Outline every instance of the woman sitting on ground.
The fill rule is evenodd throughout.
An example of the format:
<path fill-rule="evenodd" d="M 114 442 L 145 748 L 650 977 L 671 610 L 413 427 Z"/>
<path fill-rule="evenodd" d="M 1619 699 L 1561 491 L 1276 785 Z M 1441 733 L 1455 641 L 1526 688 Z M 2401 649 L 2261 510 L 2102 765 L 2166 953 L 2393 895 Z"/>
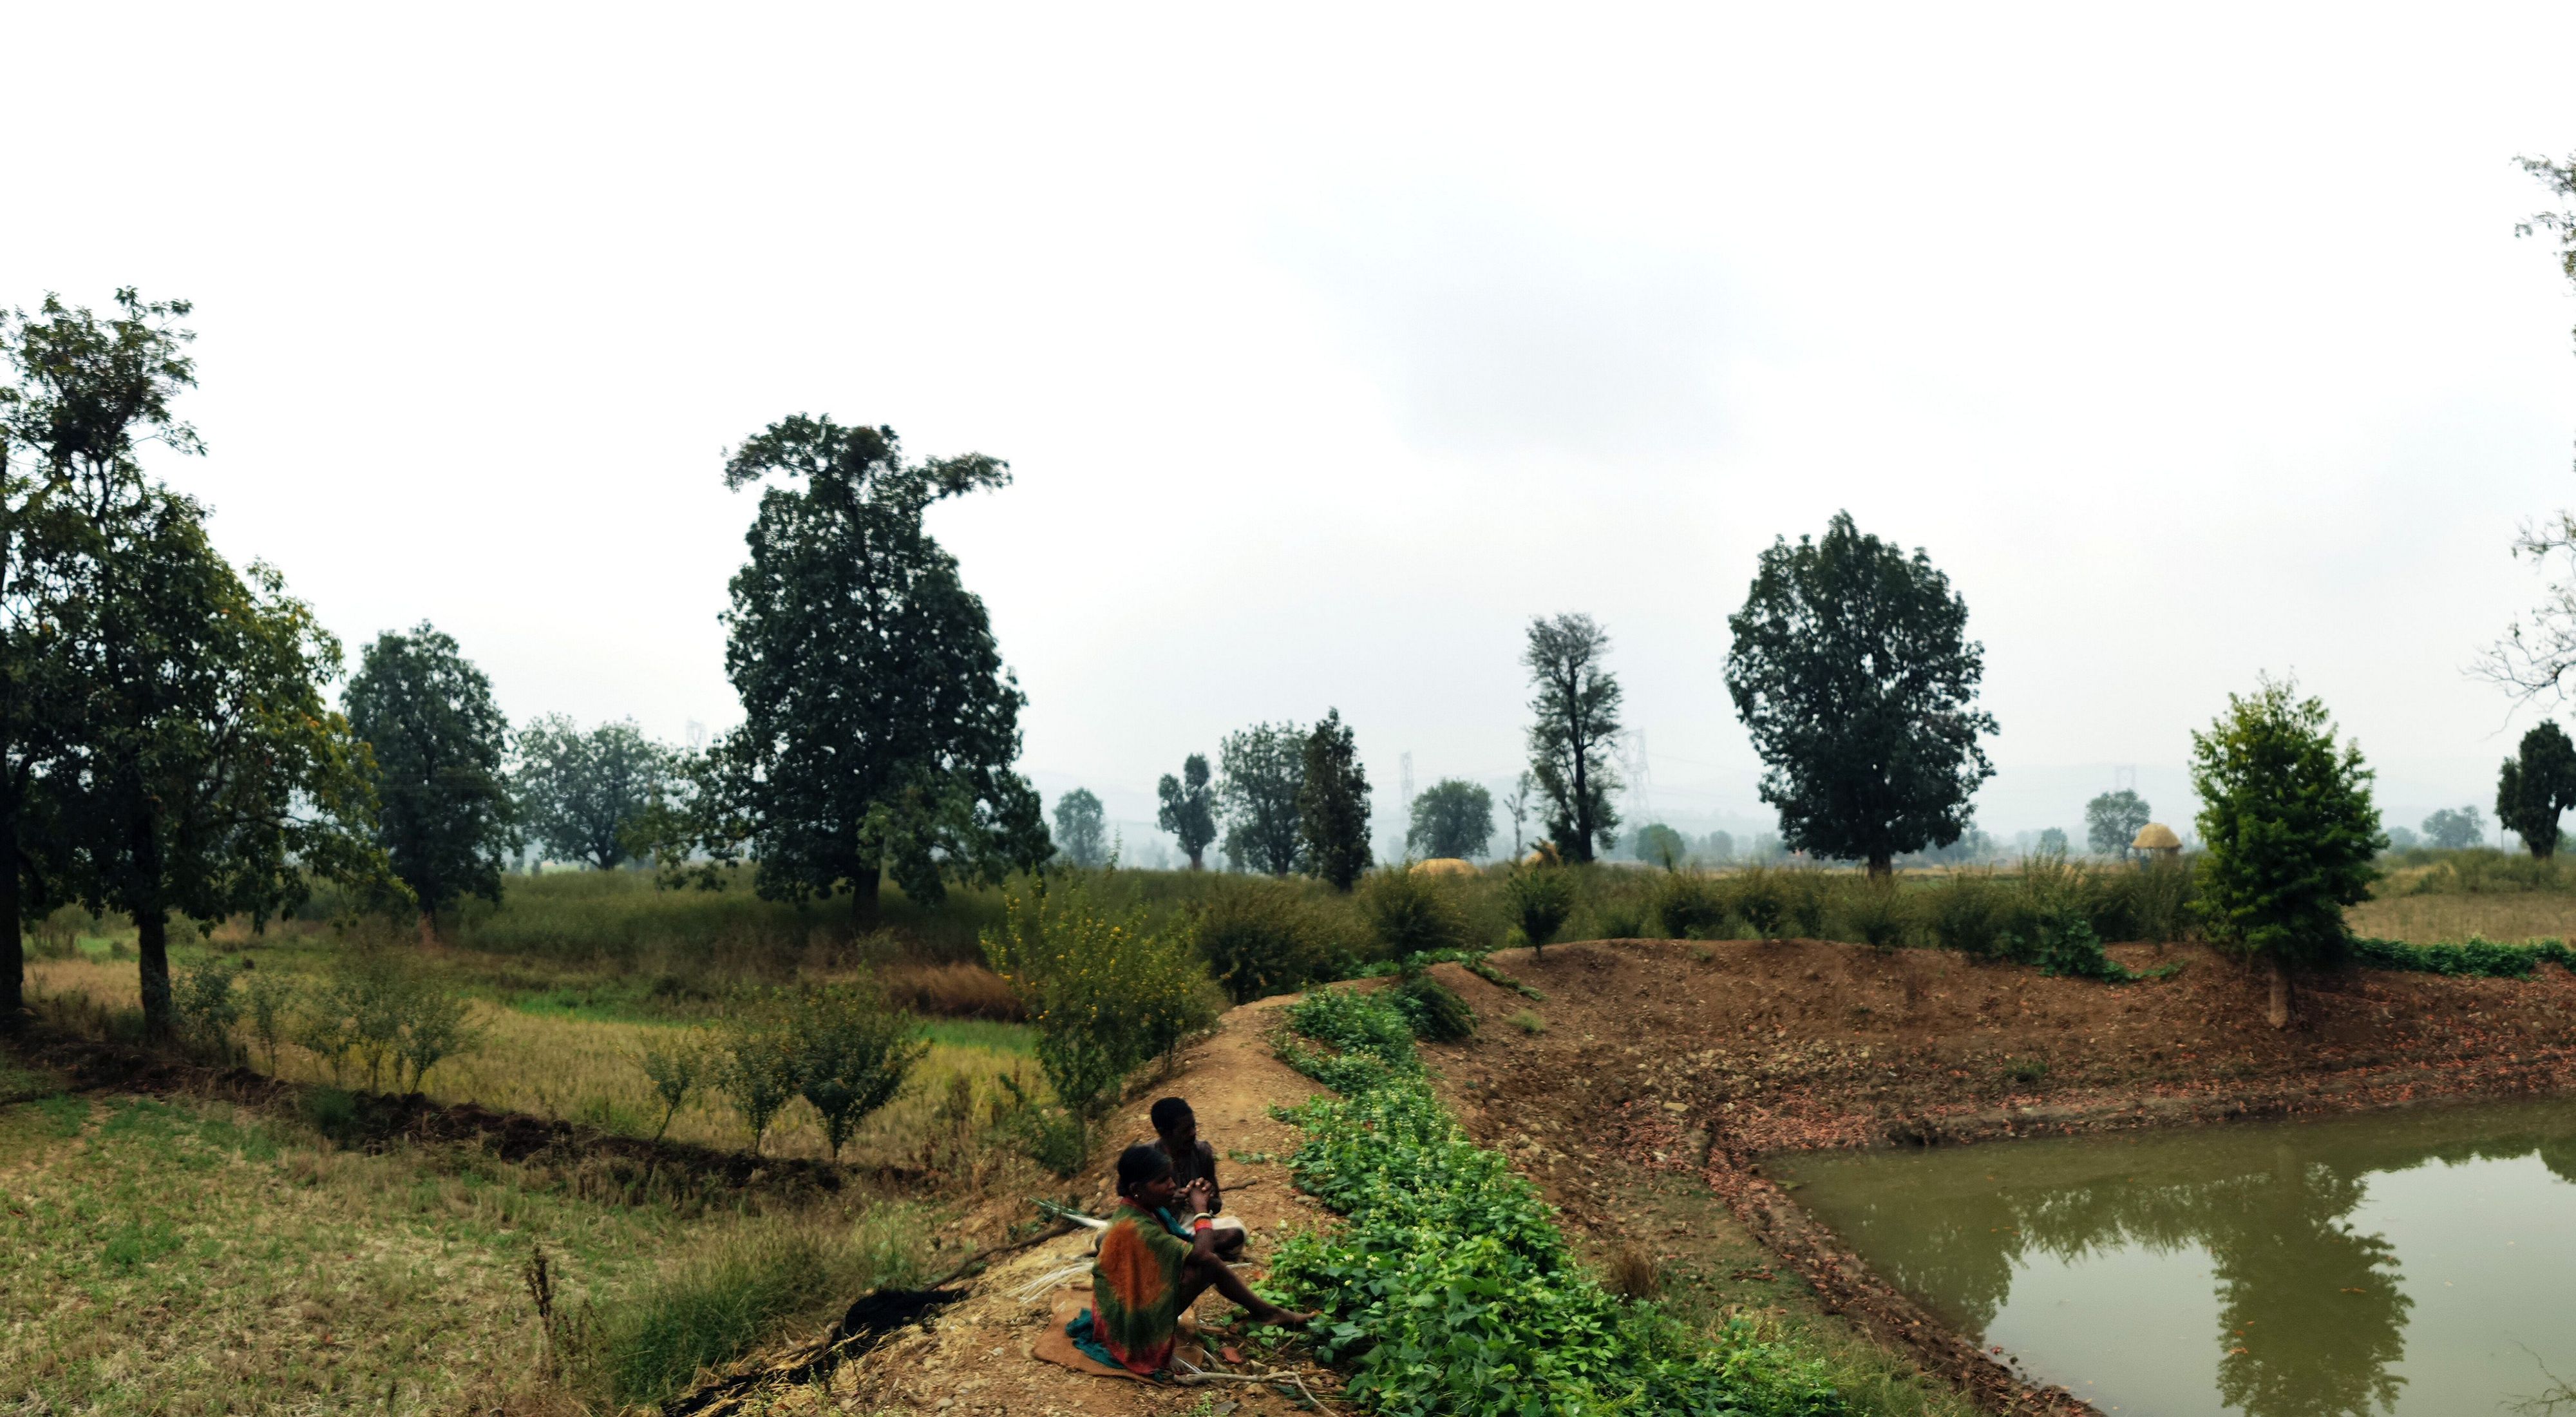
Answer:
<path fill-rule="evenodd" d="M 1173 1180 L 1171 1160 L 1158 1144 L 1129 1146 L 1118 1161 L 1118 1191 L 1122 1202 L 1101 1238 L 1094 1266 L 1092 1306 L 1067 1327 L 1068 1336 L 1092 1358 L 1150 1377 L 1170 1364 L 1180 1316 L 1210 1286 L 1251 1313 L 1257 1322 L 1296 1328 L 1312 1323 L 1314 1314 L 1290 1311 L 1260 1298 L 1217 1256 L 1212 1218 L 1203 1212 L 1209 1191 L 1203 1179 L 1184 1189 Z M 1188 1209 L 1194 1238 L 1186 1242 L 1173 1233 L 1158 1214 L 1177 1200 Z"/>

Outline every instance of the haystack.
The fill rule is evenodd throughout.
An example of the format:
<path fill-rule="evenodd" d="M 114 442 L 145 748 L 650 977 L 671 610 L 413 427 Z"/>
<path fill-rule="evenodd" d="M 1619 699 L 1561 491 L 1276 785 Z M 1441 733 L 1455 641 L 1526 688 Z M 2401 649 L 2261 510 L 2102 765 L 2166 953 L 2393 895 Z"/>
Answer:
<path fill-rule="evenodd" d="M 2182 844 L 2178 836 L 2168 827 L 2151 821 L 2139 830 L 2130 845 L 2133 850 L 2151 856 L 2175 857 L 2181 853 Z"/>
<path fill-rule="evenodd" d="M 1480 874 L 1477 867 L 1465 859 L 1454 858 L 1431 858 L 1416 863 L 1411 869 L 1416 872 L 1432 875 L 1455 876 L 1474 876 Z"/>

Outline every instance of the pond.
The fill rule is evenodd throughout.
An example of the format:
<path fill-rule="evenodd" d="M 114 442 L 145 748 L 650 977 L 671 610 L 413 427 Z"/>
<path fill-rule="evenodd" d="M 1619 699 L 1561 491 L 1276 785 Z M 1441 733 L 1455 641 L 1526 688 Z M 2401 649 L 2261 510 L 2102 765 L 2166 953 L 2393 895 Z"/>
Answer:
<path fill-rule="evenodd" d="M 2236 1412 L 2255 1417 L 2526 1412 L 2576 1417 L 2576 1102 L 2552 1101 L 2381 1113 L 2328 1120 L 1993 1144 L 1925 1152 L 1832 1154 L 1780 1159 L 1772 1169 L 1797 1185 L 1795 1196 L 1879 1271 L 1965 1334 L 2000 1348 L 2039 1381 L 2062 1384 L 2106 1412 L 2173 1415 Z"/>

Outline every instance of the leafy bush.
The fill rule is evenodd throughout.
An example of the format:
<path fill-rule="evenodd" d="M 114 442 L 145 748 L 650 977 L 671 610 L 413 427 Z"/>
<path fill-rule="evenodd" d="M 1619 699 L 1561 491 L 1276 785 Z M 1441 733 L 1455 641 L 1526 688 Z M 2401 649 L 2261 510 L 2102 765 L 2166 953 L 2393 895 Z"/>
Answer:
<path fill-rule="evenodd" d="M 1779 873 L 1767 867 L 1753 867 L 1739 873 L 1732 879 L 1727 893 L 1732 910 L 1759 938 L 1776 938 L 1787 908 L 1786 892 Z"/>
<path fill-rule="evenodd" d="M 1964 870 L 1950 875 L 1943 883 L 1926 893 L 1930 900 L 1925 914 L 1926 926 L 1934 941 L 1941 947 L 1978 957 L 1990 957 L 1997 953 L 2008 929 L 2011 903 L 2008 892 L 1986 871 Z"/>
<path fill-rule="evenodd" d="M 714 1067 L 714 1079 L 751 1131 L 751 1150 L 757 1155 L 767 1128 L 798 1092 L 799 1053 L 795 1041 L 773 1001 L 764 1000 L 740 1009 L 723 1043 Z"/>
<path fill-rule="evenodd" d="M 1390 990 L 1393 1004 L 1406 1018 L 1417 1036 L 1436 1042 L 1456 1041 L 1470 1036 L 1476 1031 L 1477 1020 L 1472 1008 L 1458 994 L 1427 974 L 1420 974 L 1404 981 Z"/>
<path fill-rule="evenodd" d="M 1903 943 L 1910 924 L 1911 911 L 1907 899 L 1892 879 L 1864 879 L 1857 888 L 1844 892 L 1840 903 L 1843 925 L 1864 943 L 1880 949 L 1894 949 Z"/>
<path fill-rule="evenodd" d="M 1563 867 L 1544 864 L 1515 867 L 1504 880 L 1505 901 L 1514 925 L 1535 954 L 1556 937 L 1573 911 L 1575 899 L 1573 882 Z"/>
<path fill-rule="evenodd" d="M 1184 932 L 1148 930 L 1141 909 L 1114 918 L 1095 904 L 1084 881 L 1039 882 L 1031 893 L 1007 895 L 1004 923 L 983 935 L 988 962 L 1022 1000 L 1039 1035 L 1036 1054 L 1059 1103 L 1089 1122 L 1115 1106 L 1126 1075 L 1153 1059 L 1173 1053 L 1189 1035 L 1214 1023 L 1215 1013 L 1207 971 Z"/>
<path fill-rule="evenodd" d="M 230 1029 L 242 1013 L 242 1001 L 233 994 L 234 984 L 240 970 L 219 956 L 181 974 L 172 1004 L 182 1032 L 193 1042 L 204 1048 L 229 1052 Z"/>
<path fill-rule="evenodd" d="M 428 1071 L 444 1059 L 475 1050 L 481 1035 L 467 1023 L 468 1005 L 386 951 L 370 950 L 336 960 L 322 986 L 303 995 L 293 1038 L 326 1060 L 336 1084 L 353 1063 L 364 1073 L 368 1090 L 379 1090 L 389 1063 L 396 1092 L 419 1089 Z"/>
<path fill-rule="evenodd" d="M 1357 953 L 1348 931 L 1289 882 L 1253 878 L 1231 881 L 1209 895 L 1191 924 L 1197 947 L 1217 980 L 1238 1004 L 1291 991 L 1347 974 Z"/>
<path fill-rule="evenodd" d="M 1784 924 L 1795 937 L 1810 939 L 1821 938 L 1825 933 L 1830 901 L 1830 884 L 1826 873 L 1810 868 L 1781 871 L 1777 877 L 1781 891 Z"/>
<path fill-rule="evenodd" d="M 2541 961 L 2576 971 L 2576 952 L 2558 940 L 2542 940 L 2519 946 L 2493 942 L 2474 936 L 2462 944 L 2421 946 L 2393 940 L 2357 937 L 2350 946 L 2355 960 L 2369 967 L 2467 977 L 2528 978 Z"/>
<path fill-rule="evenodd" d="M 277 1070 L 279 1045 L 289 1036 L 297 994 L 292 982 L 274 972 L 251 970 L 242 987 L 244 1009 L 249 1019 L 252 1036 L 267 1053 L 271 1073 Z"/>
<path fill-rule="evenodd" d="M 864 983 L 809 987 L 800 993 L 788 1018 L 797 1089 L 821 1118 L 830 1155 L 835 1162 L 844 1143 L 863 1121 L 890 1100 L 929 1048 L 913 1016 L 887 1007 L 880 993 Z"/>
<path fill-rule="evenodd" d="M 1722 894 L 1708 878 L 1685 872 L 1666 872 L 1657 883 L 1655 910 L 1664 933 L 1672 938 L 1709 939 L 1725 922 L 1728 911 Z"/>
<path fill-rule="evenodd" d="M 715 1075 L 719 1056 L 702 1036 L 692 1032 L 670 1040 L 648 1043 L 641 1051 L 639 1063 L 665 1110 L 651 1138 L 660 1141 L 679 1109 L 706 1086 Z"/>
<path fill-rule="evenodd" d="M 1320 1097 L 1291 1113 L 1306 1135 L 1289 1162 L 1301 1186 L 1346 1217 L 1340 1229 L 1297 1235 L 1281 1247 L 1274 1282 L 1323 1311 L 1321 1353 L 1351 1368 L 1348 1396 L 1367 1411 L 1472 1417 L 1633 1412 L 1819 1417 L 1848 1410 L 1814 1365 L 1755 1337 L 1748 1321 L 1731 1321 L 1708 1348 L 1651 1302 L 1623 1306 L 1574 1260 L 1544 1200 L 1500 1155 L 1473 1145 L 1418 1072 L 1367 1050 L 1401 1028 L 1392 1002 L 1363 996 L 1316 994 L 1290 1012 L 1290 1027 L 1342 1050 L 1337 1063 L 1364 1057 L 1374 1064 L 1315 1075 L 1344 1095 Z"/>
<path fill-rule="evenodd" d="M 1387 956 L 1399 960 L 1416 955 L 1467 949 L 1472 944 L 1468 918 L 1444 878 L 1399 867 L 1373 871 L 1363 880 L 1356 894 L 1361 914 Z"/>

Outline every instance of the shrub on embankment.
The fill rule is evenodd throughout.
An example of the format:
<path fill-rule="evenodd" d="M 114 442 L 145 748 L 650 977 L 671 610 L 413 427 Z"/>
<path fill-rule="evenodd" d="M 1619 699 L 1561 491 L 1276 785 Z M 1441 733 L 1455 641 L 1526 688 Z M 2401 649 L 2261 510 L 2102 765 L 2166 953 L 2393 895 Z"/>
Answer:
<path fill-rule="evenodd" d="M 1307 1136 L 1288 1162 L 1300 1185 L 1345 1217 L 1340 1229 L 1295 1236 L 1280 1250 L 1275 1282 L 1323 1312 L 1321 1353 L 1351 1370 L 1348 1395 L 1366 1410 L 1409 1417 L 1644 1412 L 1746 1417 L 1847 1412 L 1817 1363 L 1755 1336 L 1748 1322 L 1735 1319 L 1710 1337 L 1693 1333 L 1657 1304 L 1616 1299 L 1574 1258 L 1550 1208 L 1500 1154 L 1473 1145 L 1427 1084 L 1403 1016 L 1377 995 L 1323 990 L 1292 1008 L 1280 1055 L 1339 1094 L 1320 1096 L 1291 1113 Z"/>

